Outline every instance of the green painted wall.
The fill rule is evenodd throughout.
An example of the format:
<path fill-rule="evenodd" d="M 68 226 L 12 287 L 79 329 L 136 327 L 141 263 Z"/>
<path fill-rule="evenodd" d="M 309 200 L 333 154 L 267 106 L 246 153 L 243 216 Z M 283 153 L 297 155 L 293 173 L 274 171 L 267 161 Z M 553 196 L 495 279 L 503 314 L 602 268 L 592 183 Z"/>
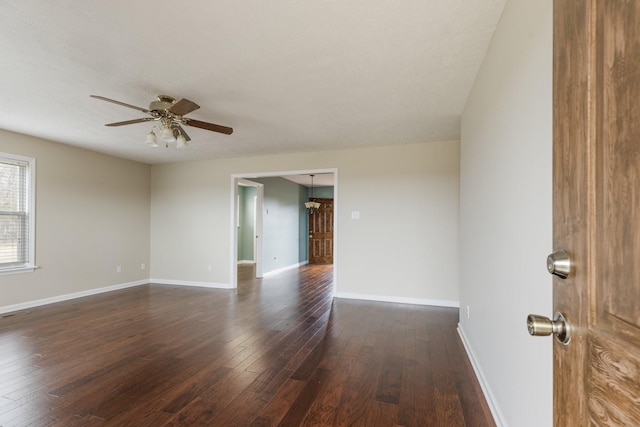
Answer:
<path fill-rule="evenodd" d="M 306 260 L 306 241 L 307 237 L 306 212 L 303 205 L 307 200 L 307 193 L 305 187 L 279 177 L 251 179 L 264 185 L 263 222 L 263 272 L 267 272 L 297 264 Z"/>
<path fill-rule="evenodd" d="M 307 188 L 303 186 L 298 186 L 299 196 L 298 196 L 300 201 L 299 206 L 299 237 L 298 241 L 299 255 L 299 262 L 308 261 L 308 216 L 306 208 L 304 204 L 308 199 L 307 192 Z"/>
<path fill-rule="evenodd" d="M 313 197 L 320 198 L 324 198 L 333 199 L 334 197 L 334 188 L 335 187 L 332 186 L 328 187 L 314 187 L 313 192 Z M 307 188 L 308 197 L 311 197 L 311 188 Z"/>

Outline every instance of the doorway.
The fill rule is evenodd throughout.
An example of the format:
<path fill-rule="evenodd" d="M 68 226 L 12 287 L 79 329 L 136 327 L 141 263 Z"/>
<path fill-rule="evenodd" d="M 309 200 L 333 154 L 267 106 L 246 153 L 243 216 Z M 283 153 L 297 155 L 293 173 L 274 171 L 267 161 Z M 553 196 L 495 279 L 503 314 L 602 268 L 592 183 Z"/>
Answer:
<path fill-rule="evenodd" d="M 263 194 L 263 185 L 249 180 L 238 179 L 237 196 L 238 213 L 236 222 L 237 234 L 237 254 L 236 259 L 238 264 L 253 264 L 256 279 L 262 277 L 262 250 L 259 240 L 262 235 L 262 223 L 258 213 L 261 209 Z"/>
<path fill-rule="evenodd" d="M 238 258 L 239 238 L 243 237 L 238 232 L 238 224 L 240 213 L 240 206 L 239 199 L 240 187 L 251 187 L 259 185 L 256 197 L 256 232 L 255 237 L 256 259 L 256 276 L 259 277 L 276 272 L 267 267 L 265 271 L 264 256 L 270 256 L 264 254 L 264 233 L 271 233 L 275 230 L 268 230 L 269 226 L 264 226 L 264 216 L 270 213 L 273 217 L 274 211 L 268 212 L 269 207 L 265 206 L 264 195 L 264 185 L 253 180 L 264 178 L 282 178 L 294 182 L 297 177 L 307 176 L 311 174 L 322 175 L 327 175 L 331 177 L 333 186 L 333 207 L 332 217 L 334 238 L 337 242 L 338 231 L 337 220 L 338 207 L 337 203 L 338 185 L 338 172 L 336 168 L 330 169 L 303 170 L 261 173 L 231 174 L 231 205 L 232 209 L 230 233 L 231 241 L 231 256 L 230 281 L 232 287 L 237 288 L 238 282 Z M 307 254 L 305 261 L 285 268 L 291 268 L 308 263 L 308 238 L 306 234 L 308 224 L 299 224 L 305 235 L 298 245 L 300 249 L 304 248 Z M 334 292 L 337 287 L 338 267 L 337 259 L 338 245 L 333 243 L 333 260 Z M 304 209 L 303 202 L 299 204 Z"/>

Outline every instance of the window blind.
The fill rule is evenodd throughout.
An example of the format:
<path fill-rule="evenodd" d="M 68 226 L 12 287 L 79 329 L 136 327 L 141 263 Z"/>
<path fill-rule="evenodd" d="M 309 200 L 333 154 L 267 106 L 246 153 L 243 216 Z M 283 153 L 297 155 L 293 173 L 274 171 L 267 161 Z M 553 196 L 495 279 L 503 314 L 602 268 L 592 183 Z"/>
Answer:
<path fill-rule="evenodd" d="M 30 220 L 29 191 L 30 163 L 26 161 L 0 157 L 0 270 L 27 266 L 31 263 L 30 256 Z"/>

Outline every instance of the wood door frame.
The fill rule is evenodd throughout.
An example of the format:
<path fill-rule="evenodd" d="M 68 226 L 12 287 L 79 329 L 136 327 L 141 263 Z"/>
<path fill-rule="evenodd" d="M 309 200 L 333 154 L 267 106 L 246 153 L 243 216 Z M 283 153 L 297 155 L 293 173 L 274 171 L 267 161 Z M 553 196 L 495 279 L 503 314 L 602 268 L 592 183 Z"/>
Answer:
<path fill-rule="evenodd" d="M 230 223 L 230 282 L 231 288 L 237 288 L 237 255 L 238 241 L 237 224 L 239 212 L 238 211 L 238 185 L 239 180 L 245 180 L 252 183 L 251 179 L 262 178 L 283 177 L 293 175 L 302 175 L 332 173 L 334 177 L 334 230 L 333 294 L 337 293 L 338 285 L 338 232 L 339 228 L 338 221 L 338 168 L 325 168 L 323 169 L 314 169 L 294 170 L 270 172 L 262 172 L 231 174 L 230 193 L 230 204 L 231 208 Z M 263 193 L 258 195 L 258 207 L 259 213 L 256 218 L 259 223 L 262 232 L 263 217 L 264 213 L 263 206 Z M 262 259 L 262 251 L 260 256 Z"/>

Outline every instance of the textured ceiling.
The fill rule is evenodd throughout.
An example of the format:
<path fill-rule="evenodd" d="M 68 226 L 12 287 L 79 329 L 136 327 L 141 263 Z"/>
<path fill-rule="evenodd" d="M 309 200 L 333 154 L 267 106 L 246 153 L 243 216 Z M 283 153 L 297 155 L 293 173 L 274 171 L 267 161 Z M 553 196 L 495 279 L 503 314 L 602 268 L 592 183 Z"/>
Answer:
<path fill-rule="evenodd" d="M 171 2 L 163 0 L 57 1 L 34 0 L 8 1 L 0 1 L 0 35 L 2 39 L 0 128 L 40 137 L 147 163 L 155 163 L 435 141 L 459 138 L 460 115 L 506 0 L 366 0 L 342 1 L 244 0 Z M 144 144 L 151 122 L 120 127 L 103 127 L 107 123 L 144 117 L 144 113 L 88 97 L 92 93 L 145 108 L 160 93 L 191 100 L 202 106 L 187 117 L 233 127 L 235 132 L 229 136 L 186 126 L 192 140 L 188 149 L 150 148 Z"/>

